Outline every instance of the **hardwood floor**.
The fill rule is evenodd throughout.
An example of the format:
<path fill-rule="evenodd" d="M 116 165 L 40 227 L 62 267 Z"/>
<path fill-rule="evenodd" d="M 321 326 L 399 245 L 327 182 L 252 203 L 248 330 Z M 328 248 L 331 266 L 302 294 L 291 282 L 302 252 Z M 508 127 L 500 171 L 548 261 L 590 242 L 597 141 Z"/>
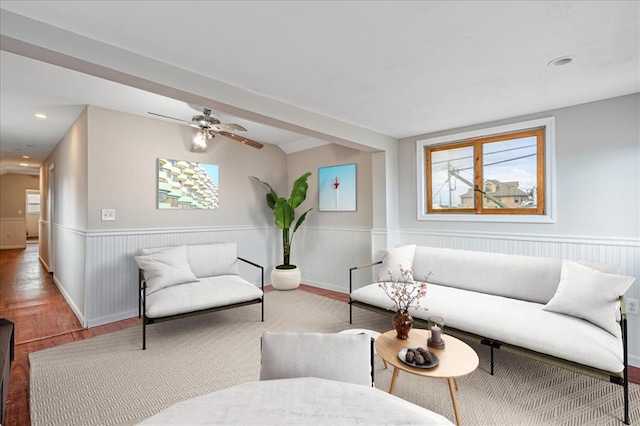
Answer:
<path fill-rule="evenodd" d="M 14 322 L 16 327 L 16 341 L 15 360 L 12 366 L 4 426 L 30 426 L 29 397 L 29 353 L 142 324 L 138 318 L 132 318 L 87 329 L 83 329 L 50 276 L 38 260 L 38 244 L 28 244 L 26 249 L 12 250 L 0 250 L 0 317 L 4 317 Z M 348 295 L 305 285 L 300 285 L 301 290 L 338 300 L 346 303 L 349 299 Z M 640 384 L 640 368 L 629 367 L 629 381 Z M 273 287 L 266 287 L 265 292 L 273 291 Z"/>

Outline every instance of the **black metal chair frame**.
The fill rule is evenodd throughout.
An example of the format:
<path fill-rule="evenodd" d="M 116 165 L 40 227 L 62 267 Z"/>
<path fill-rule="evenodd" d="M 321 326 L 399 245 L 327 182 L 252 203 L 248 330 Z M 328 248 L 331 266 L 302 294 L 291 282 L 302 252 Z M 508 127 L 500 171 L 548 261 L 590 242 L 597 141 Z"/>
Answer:
<path fill-rule="evenodd" d="M 622 386 L 624 403 L 624 424 L 630 425 L 629 408 L 628 356 L 627 329 L 627 316 L 624 296 L 620 296 L 620 312 L 621 316 L 620 325 L 622 334 L 623 352 L 623 371 L 619 374 L 586 366 L 548 355 L 495 340 L 453 328 L 447 326 L 447 333 L 457 337 L 467 339 L 490 347 L 490 374 L 494 376 L 494 349 L 501 349 L 509 352 L 528 357 L 581 374 Z M 353 324 L 353 306 L 391 316 L 396 312 L 350 299 L 353 289 L 353 271 L 368 268 L 382 263 L 382 261 L 353 267 L 349 271 L 349 323 Z M 414 324 L 427 327 L 427 321 L 414 317 Z"/>
<path fill-rule="evenodd" d="M 250 261 L 241 257 L 237 257 L 237 259 L 261 270 L 261 289 L 263 293 L 261 297 L 248 301 L 222 306 L 189 312 L 168 316 L 153 318 L 146 317 L 146 282 L 143 271 L 139 268 L 139 313 L 138 317 L 142 318 L 143 332 L 142 350 L 146 350 L 146 326 L 150 324 L 202 314 L 229 309 L 260 303 L 261 305 L 261 321 L 264 322 L 264 268 L 260 265 Z"/>

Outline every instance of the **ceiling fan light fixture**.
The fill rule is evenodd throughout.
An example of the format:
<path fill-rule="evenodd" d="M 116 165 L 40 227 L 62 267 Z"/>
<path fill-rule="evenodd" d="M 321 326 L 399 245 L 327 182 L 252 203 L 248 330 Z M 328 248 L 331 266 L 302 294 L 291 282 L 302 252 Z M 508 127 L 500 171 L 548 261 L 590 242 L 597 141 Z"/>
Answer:
<path fill-rule="evenodd" d="M 195 152 L 201 151 L 205 151 L 207 148 L 207 140 L 213 139 L 213 135 L 205 129 L 202 129 L 194 136 L 192 145 L 191 150 Z"/>

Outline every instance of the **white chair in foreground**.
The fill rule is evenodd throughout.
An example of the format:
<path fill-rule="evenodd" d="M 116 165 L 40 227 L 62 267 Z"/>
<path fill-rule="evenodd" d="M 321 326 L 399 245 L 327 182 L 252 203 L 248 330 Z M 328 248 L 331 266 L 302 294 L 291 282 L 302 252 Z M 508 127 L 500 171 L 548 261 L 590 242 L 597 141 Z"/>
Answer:
<path fill-rule="evenodd" d="M 373 386 L 373 343 L 370 337 L 365 334 L 309 333 L 273 332 L 265 332 L 262 337 L 262 357 L 260 375 L 260 380 L 264 380 L 306 377 L 314 377 L 369 386 Z"/>

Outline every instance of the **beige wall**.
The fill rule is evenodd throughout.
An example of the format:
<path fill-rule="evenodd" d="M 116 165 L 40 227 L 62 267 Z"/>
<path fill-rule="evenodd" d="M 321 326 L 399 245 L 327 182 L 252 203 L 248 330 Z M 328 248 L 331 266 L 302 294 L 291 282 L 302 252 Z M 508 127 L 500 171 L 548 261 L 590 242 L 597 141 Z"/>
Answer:
<path fill-rule="evenodd" d="M 54 175 L 54 223 L 74 230 L 87 230 L 87 194 L 88 190 L 87 179 L 87 138 L 88 132 L 87 112 L 85 108 L 68 132 L 40 168 L 42 185 L 41 198 L 42 219 L 51 223 L 48 210 L 49 200 L 49 173 L 52 166 Z"/>
<path fill-rule="evenodd" d="M 32 189 L 39 190 L 39 185 L 38 176 L 27 175 L 23 174 L 4 174 L 0 176 L 0 249 L 21 248 L 26 246 L 27 221 L 26 208 L 26 189 Z M 29 214 L 29 219 L 33 216 Z"/>
<path fill-rule="evenodd" d="M 35 175 L 18 174 L 12 173 L 8 173 L 0 175 L 0 218 L 24 218 L 26 210 L 26 189 L 39 190 L 39 177 Z"/>
<path fill-rule="evenodd" d="M 279 187 L 284 187 L 286 176 L 286 155 L 277 147 L 266 144 L 263 149 L 258 150 L 219 136 L 214 138 L 207 152 L 195 153 L 190 151 L 190 143 L 195 131 L 192 127 L 90 106 L 88 110 L 89 133 L 88 166 L 88 230 L 171 228 L 207 226 L 252 226 L 271 225 L 270 212 L 263 201 L 264 189 L 250 179 L 250 175 L 255 175 Z M 157 208 L 157 158 L 165 158 L 214 164 L 219 165 L 220 208 L 215 210 L 161 210 Z M 116 221 L 101 221 L 101 209 L 116 209 Z"/>
<path fill-rule="evenodd" d="M 335 226 L 364 227 L 371 228 L 373 223 L 372 216 L 372 153 L 364 152 L 338 145 L 332 144 L 290 154 L 287 158 L 287 178 L 288 182 L 287 191 L 290 191 L 292 183 L 304 173 L 308 171 L 312 173 L 308 180 L 309 186 L 306 202 L 300 207 L 301 212 L 311 207 L 315 208 L 307 217 L 305 224 L 309 226 L 316 226 L 330 227 Z M 318 168 L 330 166 L 349 164 L 356 164 L 357 199 L 355 212 L 318 212 Z"/>

